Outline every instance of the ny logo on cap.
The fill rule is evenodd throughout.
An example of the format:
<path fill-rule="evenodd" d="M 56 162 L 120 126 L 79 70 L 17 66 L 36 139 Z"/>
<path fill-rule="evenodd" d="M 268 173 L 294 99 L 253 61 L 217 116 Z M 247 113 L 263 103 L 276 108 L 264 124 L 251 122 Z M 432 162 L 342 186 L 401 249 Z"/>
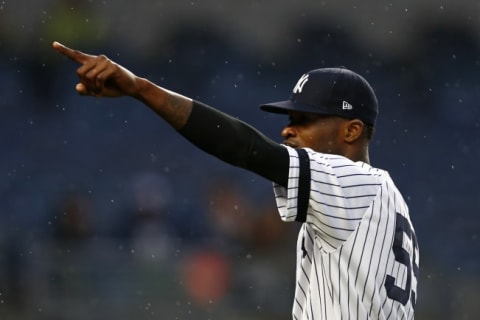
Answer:
<path fill-rule="evenodd" d="M 298 81 L 293 90 L 293 93 L 301 93 L 303 89 L 303 87 L 306 83 L 308 80 L 309 76 L 308 74 L 304 74 Z"/>

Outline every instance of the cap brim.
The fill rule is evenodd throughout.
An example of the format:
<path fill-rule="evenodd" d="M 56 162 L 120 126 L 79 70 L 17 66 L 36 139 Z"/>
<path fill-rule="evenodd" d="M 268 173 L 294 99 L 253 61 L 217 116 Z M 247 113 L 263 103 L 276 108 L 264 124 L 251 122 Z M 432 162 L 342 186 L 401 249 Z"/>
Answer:
<path fill-rule="evenodd" d="M 299 103 L 291 100 L 281 101 L 264 104 L 260 105 L 260 109 L 267 112 L 281 114 L 288 114 L 289 111 L 305 112 L 319 114 L 323 114 L 327 115 L 330 114 L 327 109 L 323 110 L 317 106 L 311 106 L 304 104 Z"/>

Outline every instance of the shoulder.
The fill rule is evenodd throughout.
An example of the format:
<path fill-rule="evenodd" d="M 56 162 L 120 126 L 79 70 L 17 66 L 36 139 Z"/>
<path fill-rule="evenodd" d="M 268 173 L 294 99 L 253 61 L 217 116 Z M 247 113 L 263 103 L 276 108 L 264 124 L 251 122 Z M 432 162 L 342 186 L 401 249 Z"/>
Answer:
<path fill-rule="evenodd" d="M 374 176 L 388 176 L 388 172 L 382 169 L 374 167 L 364 162 L 359 161 L 355 162 L 350 159 L 340 155 L 320 153 L 308 148 L 305 148 L 309 156 L 310 160 L 312 166 L 319 166 L 324 167 L 330 169 L 338 174 L 361 173 Z"/>
<path fill-rule="evenodd" d="M 343 156 L 317 152 L 309 148 L 295 149 L 288 146 L 281 145 L 287 149 L 290 157 L 290 168 L 300 167 L 299 150 L 304 150 L 308 156 L 309 162 L 310 170 L 314 176 L 318 175 L 327 176 L 338 179 L 339 178 L 343 180 L 350 180 L 353 178 L 358 181 L 366 179 L 371 180 L 375 180 L 375 185 L 386 179 L 390 179 L 388 172 L 382 169 L 374 167 L 369 164 L 360 161 L 355 162 L 350 159 Z"/>

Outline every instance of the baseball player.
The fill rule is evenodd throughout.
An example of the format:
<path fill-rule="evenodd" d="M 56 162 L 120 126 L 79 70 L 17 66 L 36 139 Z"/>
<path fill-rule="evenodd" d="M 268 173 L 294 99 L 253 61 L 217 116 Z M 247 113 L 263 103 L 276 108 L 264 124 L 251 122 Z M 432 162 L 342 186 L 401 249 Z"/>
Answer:
<path fill-rule="evenodd" d="M 416 235 L 410 219 L 407 205 L 387 172 L 370 165 L 368 148 L 374 129 L 378 111 L 377 99 L 371 87 L 363 77 L 345 68 L 328 68 L 309 71 L 300 78 L 294 87 L 289 100 L 261 105 L 264 111 L 289 115 L 289 122 L 281 133 L 284 140 L 282 144 L 278 144 L 243 122 L 204 104 L 158 86 L 146 79 L 138 76 L 104 56 L 88 55 L 54 42 L 54 49 L 81 65 L 77 71 L 79 79 L 76 89 L 79 94 L 100 97 L 132 96 L 148 106 L 194 145 L 228 163 L 251 171 L 273 182 L 275 196 L 280 216 L 285 221 L 295 221 L 302 224 L 297 243 L 296 289 L 292 312 L 293 319 L 413 319 L 417 293 L 417 281 L 419 266 L 419 255 Z"/>

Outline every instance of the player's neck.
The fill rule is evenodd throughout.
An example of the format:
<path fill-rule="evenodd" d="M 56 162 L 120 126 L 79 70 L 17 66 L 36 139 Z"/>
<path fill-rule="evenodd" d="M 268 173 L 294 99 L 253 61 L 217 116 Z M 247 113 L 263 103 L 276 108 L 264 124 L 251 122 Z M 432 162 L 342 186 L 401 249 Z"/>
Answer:
<path fill-rule="evenodd" d="M 344 154 L 344 156 L 355 162 L 359 162 L 358 161 L 370 164 L 370 162 L 368 146 L 366 146 L 362 148 L 351 148 L 347 150 Z"/>
<path fill-rule="evenodd" d="M 358 160 L 363 162 L 369 164 L 370 164 L 370 161 L 368 151 L 365 156 L 364 156 L 362 160 Z"/>

